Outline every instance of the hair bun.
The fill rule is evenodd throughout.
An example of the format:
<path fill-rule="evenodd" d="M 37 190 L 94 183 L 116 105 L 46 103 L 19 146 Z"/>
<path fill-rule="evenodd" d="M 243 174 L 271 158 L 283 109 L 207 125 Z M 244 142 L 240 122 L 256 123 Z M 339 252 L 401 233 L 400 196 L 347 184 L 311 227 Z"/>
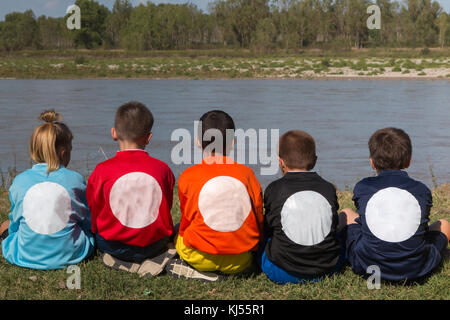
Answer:
<path fill-rule="evenodd" d="M 52 123 L 56 121 L 61 121 L 62 119 L 62 117 L 53 109 L 49 110 L 47 110 L 41 113 L 38 119 L 47 123 Z"/>

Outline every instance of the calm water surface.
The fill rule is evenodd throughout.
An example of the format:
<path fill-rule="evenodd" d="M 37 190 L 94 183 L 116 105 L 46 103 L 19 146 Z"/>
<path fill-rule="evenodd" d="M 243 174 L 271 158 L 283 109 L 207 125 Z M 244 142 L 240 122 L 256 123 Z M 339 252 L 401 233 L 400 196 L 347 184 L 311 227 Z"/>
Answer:
<path fill-rule="evenodd" d="M 146 104 L 155 115 L 154 136 L 147 150 L 154 156 L 168 163 L 177 177 L 188 165 L 176 165 L 171 162 L 171 151 L 176 142 L 170 142 L 171 133 L 177 128 L 187 128 L 193 135 L 195 122 L 204 112 L 214 109 L 223 109 L 233 117 L 238 128 L 246 129 L 279 129 L 281 133 L 291 129 L 301 129 L 310 133 L 316 140 L 318 160 L 315 170 L 326 179 L 336 184 L 339 188 L 352 187 L 361 178 L 374 174 L 369 165 L 367 142 L 371 134 L 379 128 L 391 126 L 403 128 L 411 137 L 413 144 L 413 160 L 408 174 L 432 187 L 430 165 L 439 183 L 450 182 L 450 81 L 328 81 L 236 80 L 61 80 L 0 80 L 0 166 L 3 171 L 15 166 L 21 171 L 29 167 L 28 142 L 33 129 L 39 124 L 37 117 L 45 108 L 54 108 L 61 113 L 74 134 L 71 168 L 87 175 L 105 158 L 100 149 L 109 157 L 114 155 L 118 147 L 109 134 L 116 108 L 128 100 L 137 100 Z M 261 176 L 259 166 L 252 165 L 263 187 L 281 175 Z"/>

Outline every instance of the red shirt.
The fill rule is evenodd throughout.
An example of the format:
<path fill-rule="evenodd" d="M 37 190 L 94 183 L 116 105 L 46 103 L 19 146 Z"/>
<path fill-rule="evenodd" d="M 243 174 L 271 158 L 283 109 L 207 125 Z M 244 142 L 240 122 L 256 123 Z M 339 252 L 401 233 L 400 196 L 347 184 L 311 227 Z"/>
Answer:
<path fill-rule="evenodd" d="M 119 241 L 125 244 L 145 247 L 173 233 L 173 224 L 170 212 L 173 200 L 173 190 L 175 179 L 171 170 L 165 163 L 148 155 L 144 150 L 129 150 L 119 152 L 112 158 L 99 164 L 89 178 L 87 188 L 87 200 L 91 211 L 92 221 L 92 232 L 100 234 L 107 241 Z"/>
<path fill-rule="evenodd" d="M 178 186 L 180 201 L 181 219 L 179 232 L 186 246 L 211 254 L 238 254 L 249 251 L 256 250 L 262 236 L 263 222 L 263 213 L 262 190 L 252 170 L 244 165 L 234 162 L 229 157 L 218 156 L 204 159 L 202 163 L 186 169 L 180 176 Z"/>

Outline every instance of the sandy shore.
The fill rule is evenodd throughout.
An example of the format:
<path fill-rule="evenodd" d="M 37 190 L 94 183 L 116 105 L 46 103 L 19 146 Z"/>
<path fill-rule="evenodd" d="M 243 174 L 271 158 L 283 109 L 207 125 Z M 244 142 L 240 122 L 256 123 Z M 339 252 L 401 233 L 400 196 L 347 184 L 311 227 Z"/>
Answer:
<path fill-rule="evenodd" d="M 93 58 L 81 64 L 71 59 L 45 59 L 33 58 L 21 60 L 13 59 L 0 59 L 0 79 L 111 79 L 192 79 L 196 80 L 215 79 L 264 79 L 268 80 L 285 79 L 324 80 L 450 80 L 450 58 L 422 59 L 388 58 L 363 58 L 359 59 L 349 58 L 300 58 L 296 57 L 284 58 L 216 58 L 185 59 L 173 58 L 133 58 L 113 59 Z"/>
<path fill-rule="evenodd" d="M 316 74 L 304 77 L 294 76 L 269 76 L 247 77 L 241 77 L 237 76 L 232 78 L 228 77 L 197 77 L 194 79 L 191 77 L 141 77 L 143 76 L 135 77 L 72 77 L 56 78 L 34 79 L 26 78 L 26 80 L 294 80 L 331 80 L 363 80 L 372 81 L 376 80 L 383 81 L 389 80 L 396 81 L 450 81 L 450 76 L 440 75 L 437 76 L 431 75 L 420 76 L 412 74 L 402 74 L 394 73 L 396 74 L 364 75 L 344 75 L 328 74 L 318 75 Z M 0 77 L 0 80 L 24 80 L 24 78 L 4 77 Z"/>
<path fill-rule="evenodd" d="M 338 79 L 358 79 L 381 80 L 440 80 L 445 79 L 450 80 L 450 68 L 427 68 L 420 71 L 414 70 L 410 70 L 406 73 L 392 71 L 393 68 L 387 69 L 383 72 L 378 74 L 367 74 L 370 72 L 362 72 L 355 70 L 347 68 L 342 68 L 331 70 L 333 68 L 330 68 L 330 71 L 319 75 L 315 74 L 312 72 L 308 72 L 308 75 L 315 78 Z"/>

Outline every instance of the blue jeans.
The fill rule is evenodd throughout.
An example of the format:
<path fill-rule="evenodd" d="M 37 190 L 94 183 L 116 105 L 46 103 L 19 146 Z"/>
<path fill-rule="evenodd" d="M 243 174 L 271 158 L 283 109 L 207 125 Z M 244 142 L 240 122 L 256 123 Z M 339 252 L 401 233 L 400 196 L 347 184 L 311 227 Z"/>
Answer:
<path fill-rule="evenodd" d="M 274 263 L 267 258 L 265 250 L 266 243 L 271 240 L 269 239 L 263 243 L 262 249 L 259 256 L 258 262 L 262 271 L 263 271 L 270 280 L 276 283 L 281 284 L 291 283 L 296 284 L 304 284 L 308 282 L 318 282 L 324 280 L 326 276 L 330 277 L 341 270 L 346 260 L 347 260 L 345 250 L 345 242 L 341 241 L 341 251 L 339 259 L 333 271 L 325 276 L 317 276 L 293 274 L 288 272 L 274 264 Z M 337 239 L 341 240 L 339 235 Z"/>
<path fill-rule="evenodd" d="M 146 259 L 154 257 L 162 253 L 167 250 L 167 245 L 169 241 L 169 237 L 165 237 L 155 242 L 150 245 L 145 247 L 141 247 L 124 244 L 118 241 L 110 241 L 106 240 L 97 233 L 95 234 L 97 247 L 102 253 L 107 253 L 121 260 L 132 262 L 140 263 Z"/>

